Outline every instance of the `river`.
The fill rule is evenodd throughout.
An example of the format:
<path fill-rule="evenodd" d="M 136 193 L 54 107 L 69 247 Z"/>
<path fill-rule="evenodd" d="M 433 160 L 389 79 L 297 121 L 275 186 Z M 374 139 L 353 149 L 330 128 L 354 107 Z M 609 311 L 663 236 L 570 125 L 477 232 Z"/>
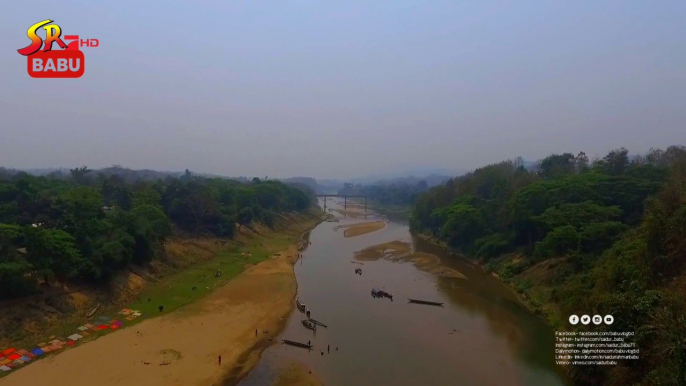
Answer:
<path fill-rule="evenodd" d="M 316 348 L 310 351 L 277 343 L 265 351 L 258 364 L 239 384 L 245 386 L 273 384 L 282 368 L 295 360 L 307 366 L 327 385 L 537 385 L 571 385 L 561 368 L 554 364 L 554 338 L 551 329 L 525 307 L 508 287 L 473 264 L 447 255 L 437 247 L 412 237 L 406 224 L 390 221 L 379 231 L 348 238 L 334 227 L 366 220 L 337 214 L 338 222 L 323 222 L 310 233 L 310 244 L 295 268 L 299 298 L 311 309 L 313 318 L 327 324 L 329 328 L 318 328 L 316 333 L 301 326 L 303 314 L 294 309 L 280 338 L 306 342 L 310 339 Z M 463 273 L 467 279 L 440 277 L 417 269 L 413 264 L 383 260 L 355 264 L 354 252 L 370 246 L 395 240 L 411 242 L 414 250 L 438 255 L 443 264 Z M 444 308 L 407 303 L 407 297 L 445 302 Z M 377 287 L 394 294 L 394 301 L 372 298 L 371 289 Z M 328 208 L 343 208 L 328 199 Z M 353 274 L 356 267 L 362 267 L 363 275 Z M 374 214 L 365 221 L 379 219 Z M 327 353 L 327 345 L 331 345 L 331 353 Z"/>

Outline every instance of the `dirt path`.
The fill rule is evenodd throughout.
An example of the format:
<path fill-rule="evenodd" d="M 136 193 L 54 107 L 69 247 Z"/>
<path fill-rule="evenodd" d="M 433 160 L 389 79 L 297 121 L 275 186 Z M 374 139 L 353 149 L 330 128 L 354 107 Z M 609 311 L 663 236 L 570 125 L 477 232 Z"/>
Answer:
<path fill-rule="evenodd" d="M 155 318 L 40 361 L 0 379 L 0 386 L 30 384 L 52 385 L 63 384 L 72 386 L 89 385 L 124 385 L 168 386 L 207 385 L 222 384 L 227 377 L 237 379 L 249 371 L 261 352 L 279 332 L 292 308 L 292 301 L 296 293 L 296 285 L 292 265 L 297 259 L 298 249 L 293 245 L 278 258 L 270 259 L 248 269 L 240 275 L 204 298 L 167 315 Z M 222 365 L 218 364 L 218 355 L 222 355 Z"/>

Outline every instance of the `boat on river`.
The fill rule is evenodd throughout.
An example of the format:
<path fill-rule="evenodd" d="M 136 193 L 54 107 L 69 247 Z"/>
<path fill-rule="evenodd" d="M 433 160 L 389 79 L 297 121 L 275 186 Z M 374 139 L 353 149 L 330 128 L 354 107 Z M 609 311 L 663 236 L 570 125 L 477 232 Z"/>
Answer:
<path fill-rule="evenodd" d="M 98 304 L 87 314 L 87 318 L 89 318 L 93 316 L 98 310 L 100 308 L 100 304 Z"/>
<path fill-rule="evenodd" d="M 383 290 L 378 289 L 374 288 L 371 293 L 373 297 L 378 298 L 388 298 L 392 300 L 393 299 L 393 295 Z"/>
<path fill-rule="evenodd" d="M 412 299 L 408 298 L 408 301 L 411 303 L 421 304 L 428 305 L 438 306 L 443 307 L 444 302 L 425 301 L 427 300 Z"/>
<path fill-rule="evenodd" d="M 300 347 L 310 349 L 313 347 L 311 344 L 294 341 L 285 339 L 281 339 L 283 343 L 298 347 Z"/>
<path fill-rule="evenodd" d="M 310 318 L 309 321 L 310 321 L 315 324 L 319 326 L 321 326 L 327 328 L 328 328 L 328 326 L 316 320 Z"/>
<path fill-rule="evenodd" d="M 309 320 L 302 320 L 301 322 L 305 327 L 314 331 L 316 331 L 316 324 Z"/>
<path fill-rule="evenodd" d="M 381 297 L 389 298 L 392 299 L 392 294 L 389 293 L 385 291 L 381 290 L 379 290 L 378 293 Z"/>
<path fill-rule="evenodd" d="M 304 312 L 306 311 L 306 306 L 305 304 L 300 302 L 298 297 L 296 300 L 296 305 L 299 311 Z"/>

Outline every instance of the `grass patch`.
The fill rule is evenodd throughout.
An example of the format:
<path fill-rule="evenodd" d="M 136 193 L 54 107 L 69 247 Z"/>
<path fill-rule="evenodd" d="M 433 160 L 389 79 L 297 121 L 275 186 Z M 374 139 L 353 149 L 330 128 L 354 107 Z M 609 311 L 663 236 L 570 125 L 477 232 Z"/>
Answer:
<path fill-rule="evenodd" d="M 16 330 L 4 332 L 10 343 L 7 347 L 23 348 L 29 350 L 35 348 L 38 342 L 52 340 L 52 336 L 63 339 L 80 331 L 76 328 L 86 323 L 93 323 L 101 314 L 124 322 L 121 328 L 131 327 L 146 319 L 173 311 L 208 294 L 249 267 L 271 258 L 299 241 L 303 232 L 311 229 L 322 220 L 322 213 L 318 210 L 313 210 L 306 214 L 294 214 L 284 218 L 279 230 L 257 227 L 258 233 L 245 231 L 234 240 L 223 242 L 217 239 L 206 239 L 210 242 L 180 240 L 169 247 L 175 251 L 175 257 L 167 262 L 176 267 L 165 266 L 162 279 L 154 281 L 147 281 L 133 302 L 121 304 L 102 303 L 102 307 L 91 320 L 76 314 L 66 314 L 71 320 L 62 319 L 60 323 L 38 333 L 25 328 L 21 324 L 20 319 L 16 317 Z M 126 321 L 123 316 L 116 314 L 123 308 L 140 310 L 143 316 L 131 321 Z M 80 340 L 77 346 L 115 331 L 107 329 L 87 336 Z M 163 350 L 162 354 L 172 359 L 180 357 L 181 353 Z M 0 372 L 0 378 L 12 373 L 17 370 L 9 372 Z M 45 355 L 41 359 L 66 350 L 66 349 Z M 223 271 L 220 277 L 214 277 L 217 270 Z M 159 305 L 164 306 L 163 312 L 159 312 Z"/>
<path fill-rule="evenodd" d="M 233 246 L 226 250 L 220 251 L 215 258 L 202 263 L 196 264 L 184 270 L 166 277 L 158 282 L 147 285 L 135 301 L 126 307 L 139 310 L 146 316 L 152 316 L 173 311 L 184 305 L 199 299 L 241 273 L 249 266 L 257 264 L 271 257 L 277 252 L 284 250 L 292 243 L 296 241 L 295 234 L 301 231 L 294 231 L 269 232 L 265 235 L 251 240 L 250 244 L 243 247 Z M 221 271 L 221 276 L 215 277 L 216 271 Z M 159 306 L 163 306 L 163 312 L 159 311 Z M 249 252 L 250 256 L 242 255 Z"/>

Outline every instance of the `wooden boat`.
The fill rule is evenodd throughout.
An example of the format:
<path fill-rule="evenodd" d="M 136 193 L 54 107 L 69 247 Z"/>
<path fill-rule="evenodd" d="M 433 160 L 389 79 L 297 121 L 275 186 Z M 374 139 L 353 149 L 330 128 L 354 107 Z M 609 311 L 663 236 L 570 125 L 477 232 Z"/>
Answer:
<path fill-rule="evenodd" d="M 309 320 L 301 320 L 302 324 L 307 328 L 312 330 L 316 330 L 316 324 L 312 322 Z"/>
<path fill-rule="evenodd" d="M 376 298 L 377 297 L 381 297 L 382 295 L 380 294 L 380 290 L 379 290 L 375 288 L 371 290 L 371 295 Z"/>
<path fill-rule="evenodd" d="M 408 298 L 408 300 L 410 303 L 414 303 L 428 305 L 439 306 L 443 307 L 444 302 L 438 302 L 428 301 L 416 299 L 412 299 Z"/>
<path fill-rule="evenodd" d="M 310 321 L 315 324 L 323 327 L 327 328 L 329 327 L 324 324 L 316 320 L 310 318 L 309 321 Z"/>
<path fill-rule="evenodd" d="M 303 343 L 295 341 L 288 340 L 286 339 L 282 339 L 282 342 L 286 344 L 293 345 L 293 346 L 305 348 L 310 349 L 313 347 L 311 344 Z"/>
<path fill-rule="evenodd" d="M 309 309 L 308 308 L 306 312 L 305 312 L 307 317 L 310 318 L 311 313 Z"/>
<path fill-rule="evenodd" d="M 379 290 L 380 295 L 383 297 L 388 298 L 392 300 L 393 299 L 393 295 L 389 293 L 382 290 Z"/>
<path fill-rule="evenodd" d="M 300 302 L 298 297 L 296 300 L 296 305 L 299 311 L 304 312 L 306 311 L 306 306 L 305 304 Z"/>
<path fill-rule="evenodd" d="M 89 318 L 91 317 L 96 313 L 100 306 L 100 304 L 99 304 L 94 308 L 87 314 L 87 318 Z"/>

